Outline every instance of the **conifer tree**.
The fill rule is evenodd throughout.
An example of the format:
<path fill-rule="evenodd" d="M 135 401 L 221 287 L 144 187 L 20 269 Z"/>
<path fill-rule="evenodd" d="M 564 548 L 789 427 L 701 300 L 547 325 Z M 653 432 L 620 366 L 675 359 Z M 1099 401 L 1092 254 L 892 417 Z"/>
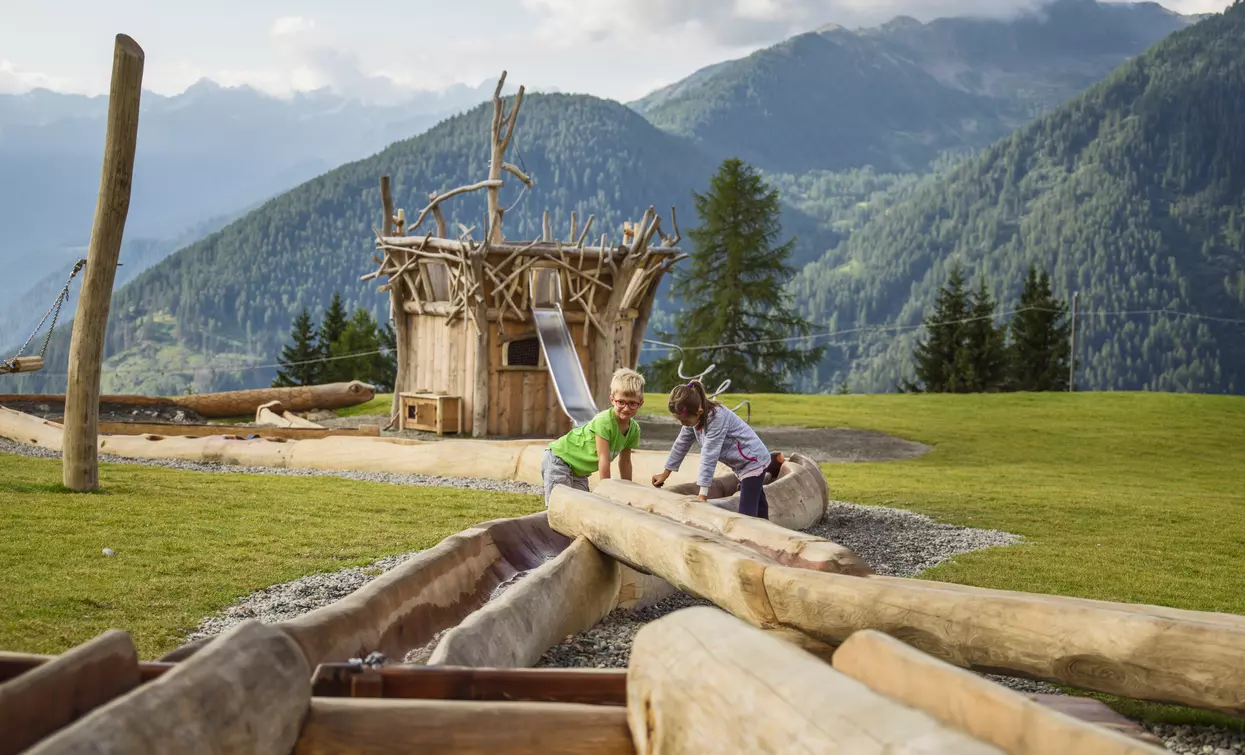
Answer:
<path fill-rule="evenodd" d="M 972 293 L 969 301 L 968 320 L 963 327 L 963 343 L 956 371 L 963 381 L 968 392 L 992 392 L 1002 389 L 1007 377 L 1007 357 L 1005 343 L 1006 327 L 995 325 L 996 304 L 989 291 L 984 277 L 982 277 L 977 290 Z"/>
<path fill-rule="evenodd" d="M 341 367 L 336 360 L 329 359 L 334 353 L 334 343 L 341 339 L 347 325 L 347 316 L 339 292 L 334 292 L 329 306 L 324 313 L 319 331 L 318 345 L 320 357 L 325 360 L 320 366 L 320 382 L 325 383 L 341 382 L 350 379 L 341 377 L 345 372 L 345 368 Z"/>
<path fill-rule="evenodd" d="M 1010 323 L 1011 346 L 1009 350 L 1010 388 L 1020 391 L 1059 391 L 1068 389 L 1070 324 L 1067 320 L 1068 308 L 1064 301 L 1055 298 L 1051 290 L 1049 274 L 1045 271 L 1039 275 L 1031 264 L 1017 311 Z"/>
<path fill-rule="evenodd" d="M 370 383 L 382 377 L 384 355 L 371 353 L 380 349 L 382 345 L 376 322 L 368 311 L 362 307 L 358 307 L 347 322 L 340 337 L 332 345 L 335 369 L 339 381 L 359 380 Z"/>
<path fill-rule="evenodd" d="M 283 347 L 278 361 L 284 369 L 279 369 L 271 386 L 275 387 L 304 386 L 317 384 L 321 365 L 317 343 L 317 335 L 308 312 L 305 307 L 293 322 L 291 330 L 291 343 Z"/>
<path fill-rule="evenodd" d="M 811 333 L 811 325 L 795 313 L 789 293 L 783 287 L 795 271 L 787 263 L 796 239 L 775 246 L 781 233 L 779 194 L 763 182 L 756 170 L 733 157 L 724 161 L 712 179 L 707 194 L 692 193 L 701 224 L 687 233 L 694 246 L 687 269 L 676 273 L 672 293 L 683 298 L 684 308 L 675 318 L 675 334 L 662 334 L 663 338 L 687 348 L 732 344 L 726 347 L 687 351 L 687 374 L 697 373 L 713 362 L 718 365 L 709 381 L 732 380 L 732 390 L 755 392 L 786 392 L 792 376 L 821 361 L 825 347 L 805 348 L 801 343 L 782 340 Z M 654 362 L 655 386 L 670 387 L 677 382 L 678 355 Z"/>
<path fill-rule="evenodd" d="M 969 316 L 968 302 L 964 287 L 965 280 L 957 262 L 951 270 L 947 283 L 940 290 L 932 310 L 924 320 L 926 337 L 919 341 L 914 351 L 916 383 L 905 380 L 900 389 L 909 392 L 941 393 L 967 391 L 967 385 L 961 371 L 964 365 L 962 350 L 965 321 Z"/>

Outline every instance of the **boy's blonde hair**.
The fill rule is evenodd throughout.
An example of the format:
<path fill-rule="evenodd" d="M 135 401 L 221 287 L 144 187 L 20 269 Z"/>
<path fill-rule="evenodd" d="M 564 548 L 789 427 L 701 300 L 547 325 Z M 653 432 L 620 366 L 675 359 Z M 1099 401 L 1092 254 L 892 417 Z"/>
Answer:
<path fill-rule="evenodd" d="M 629 368 L 620 368 L 613 374 L 610 385 L 610 391 L 613 396 L 621 395 L 643 397 L 645 381 L 644 377 L 634 370 Z"/>

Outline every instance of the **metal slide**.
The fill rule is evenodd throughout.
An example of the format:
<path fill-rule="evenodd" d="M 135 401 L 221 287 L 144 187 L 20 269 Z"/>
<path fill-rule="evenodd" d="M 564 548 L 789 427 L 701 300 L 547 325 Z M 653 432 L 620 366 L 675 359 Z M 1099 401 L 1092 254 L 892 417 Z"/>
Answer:
<path fill-rule="evenodd" d="M 539 341 L 561 406 L 576 427 L 586 424 L 599 412 L 592 397 L 585 374 L 563 314 L 560 273 L 557 268 L 532 268 L 529 281 L 532 304 L 532 313 Z"/>

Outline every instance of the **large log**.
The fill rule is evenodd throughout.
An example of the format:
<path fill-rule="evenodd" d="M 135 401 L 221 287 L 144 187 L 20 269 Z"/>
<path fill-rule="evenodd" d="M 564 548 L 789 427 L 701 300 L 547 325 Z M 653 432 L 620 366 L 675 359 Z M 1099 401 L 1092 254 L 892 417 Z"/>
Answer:
<path fill-rule="evenodd" d="M 98 429 L 104 435 L 132 435 L 155 436 L 149 440 L 157 440 L 167 436 L 198 437 L 248 438 L 253 435 L 262 438 L 279 438 L 295 440 L 335 437 L 381 437 L 379 425 L 363 425 L 357 428 L 336 428 L 231 426 L 211 424 L 101 422 Z"/>
<path fill-rule="evenodd" d="M 123 34 L 117 34 L 115 41 L 102 171 L 86 265 L 73 324 L 69 351 L 65 411 L 65 437 L 62 470 L 63 485 L 70 490 L 81 492 L 98 489 L 98 459 L 97 436 L 102 358 L 115 275 L 129 207 L 137 138 L 144 60 L 144 52 L 134 40 Z"/>
<path fill-rule="evenodd" d="M 623 707 L 554 703 L 437 701 L 417 700 L 314 699 L 292 755 L 397 755 L 401 753 L 436 755 L 464 754 L 496 755 L 634 755 Z"/>
<path fill-rule="evenodd" d="M 773 627 L 778 625 L 763 588 L 764 571 L 773 561 L 755 552 L 710 533 L 696 530 L 594 494 L 559 485 L 552 491 L 547 518 L 552 529 L 570 537 L 586 537 L 598 549 L 627 565 L 657 575 L 684 592 L 709 600 L 757 626 Z"/>
<path fill-rule="evenodd" d="M 254 416 L 261 405 L 278 400 L 286 411 L 334 410 L 361 404 L 371 400 L 375 394 L 373 386 L 357 381 L 320 385 L 257 389 L 178 396 L 167 399 L 178 405 L 192 409 L 205 418 L 224 418 Z"/>
<path fill-rule="evenodd" d="M 634 640 L 628 672 L 628 722 L 637 755 L 795 753 L 914 754 L 996 755 L 1002 751 L 941 723 L 933 717 L 887 698 L 787 643 L 774 639 L 715 608 L 688 608 L 643 626 Z"/>
<path fill-rule="evenodd" d="M 1245 676 L 1239 672 L 1240 659 L 1245 656 L 1245 628 L 1222 623 L 1184 621 L 1141 613 L 1122 607 L 1117 610 L 1087 603 L 1081 605 L 1036 594 L 1000 591 L 991 595 L 944 589 L 918 581 L 862 579 L 776 566 L 765 571 L 764 587 L 777 621 L 831 644 L 841 644 L 851 633 L 863 629 L 880 630 L 949 663 L 978 671 L 1034 679 L 1138 699 L 1202 708 L 1234 715 L 1245 715 Z"/>
<path fill-rule="evenodd" d="M 791 628 L 829 645 L 839 645 L 856 630 L 877 629 L 955 665 L 979 671 L 1066 684 L 1083 689 L 1234 714 L 1245 714 L 1245 676 L 1239 675 L 1239 659 L 1245 655 L 1245 629 L 1230 622 L 1186 620 L 1154 615 L 1123 603 L 1116 607 L 1018 592 L 991 591 L 987 594 L 948 589 L 918 580 L 863 578 L 782 566 L 760 554 L 708 532 L 698 531 L 582 491 L 558 487 L 550 498 L 549 523 L 567 537 L 585 536 L 610 556 L 658 575 L 685 591 L 706 598 L 755 626 Z"/>
<path fill-rule="evenodd" d="M 389 437 L 351 437 L 337 436 L 282 442 L 263 439 L 247 440 L 221 435 L 197 438 L 181 437 L 111 436 L 99 438 L 100 450 L 123 457 L 211 461 L 242 466 L 336 469 L 514 480 L 541 485 L 540 465 L 548 440 L 492 441 L 469 440 L 421 441 Z M 0 437 L 60 451 L 62 439 L 61 427 L 56 423 L 0 407 Z M 666 453 L 650 451 L 633 452 L 634 479 L 649 477 L 663 469 Z M 699 456 L 690 454 L 682 472 L 671 475 L 673 481 L 694 479 Z M 596 472 L 589 478 L 591 486 L 599 479 Z"/>
<path fill-rule="evenodd" d="M 784 528 L 795 530 L 803 530 L 820 521 L 825 514 L 829 500 L 829 487 L 825 477 L 817 463 L 803 454 L 793 453 L 781 466 L 776 477 L 764 485 L 768 505 L 770 522 Z M 738 512 L 740 497 L 738 478 L 732 474 L 716 477 L 710 487 L 708 503 L 731 512 Z M 694 497 L 700 488 L 694 483 L 665 484 L 664 489 L 670 493 Z"/>
<path fill-rule="evenodd" d="M 637 483 L 620 480 L 607 480 L 599 483 L 592 492 L 609 499 L 702 530 L 714 533 L 734 542 L 748 546 L 783 564 L 796 567 L 863 576 L 873 573 L 867 564 L 851 550 L 828 540 L 789 529 L 773 522 L 740 514 L 705 503 L 698 502 L 694 496 L 680 495 Z M 770 511 L 774 512 L 775 500 L 770 497 Z"/>
<path fill-rule="evenodd" d="M 226 632 L 196 655 L 156 679 L 103 706 L 29 750 L 30 755 L 91 752 L 141 755 L 174 752 L 190 755 L 237 753 L 287 755 L 295 744 L 311 698 L 310 680 L 311 668 L 295 643 L 281 631 L 249 619 Z"/>
<path fill-rule="evenodd" d="M 96 708 L 130 691 L 140 684 L 139 664 L 136 650 L 130 635 L 120 630 L 109 630 L 91 640 L 0 684 L 0 748 L 0 755 L 14 755 L 75 721 Z"/>
<path fill-rule="evenodd" d="M 834 668 L 886 696 L 929 714 L 948 725 L 964 731 L 1013 755 L 1157 755 L 1165 750 L 1111 730 L 1084 722 L 1033 701 L 1021 694 L 968 671 L 947 664 L 883 633 L 867 629 L 853 634 L 839 647 L 832 660 Z"/>
<path fill-rule="evenodd" d="M 580 537 L 554 558 L 541 565 L 444 635 L 428 661 L 429 665 L 487 667 L 495 668 L 528 667 L 534 665 L 549 648 L 566 637 L 595 626 L 611 611 L 617 602 L 622 575 L 619 563 L 598 551 L 586 538 Z"/>

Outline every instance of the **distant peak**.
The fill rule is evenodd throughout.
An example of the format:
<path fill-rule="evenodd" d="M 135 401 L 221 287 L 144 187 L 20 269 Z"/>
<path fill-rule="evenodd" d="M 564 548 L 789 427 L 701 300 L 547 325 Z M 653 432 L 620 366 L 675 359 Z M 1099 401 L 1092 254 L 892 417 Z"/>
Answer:
<path fill-rule="evenodd" d="M 211 79 L 206 77 L 202 77 L 184 91 L 188 94 L 196 92 L 215 92 L 224 89 L 221 85 Z"/>

